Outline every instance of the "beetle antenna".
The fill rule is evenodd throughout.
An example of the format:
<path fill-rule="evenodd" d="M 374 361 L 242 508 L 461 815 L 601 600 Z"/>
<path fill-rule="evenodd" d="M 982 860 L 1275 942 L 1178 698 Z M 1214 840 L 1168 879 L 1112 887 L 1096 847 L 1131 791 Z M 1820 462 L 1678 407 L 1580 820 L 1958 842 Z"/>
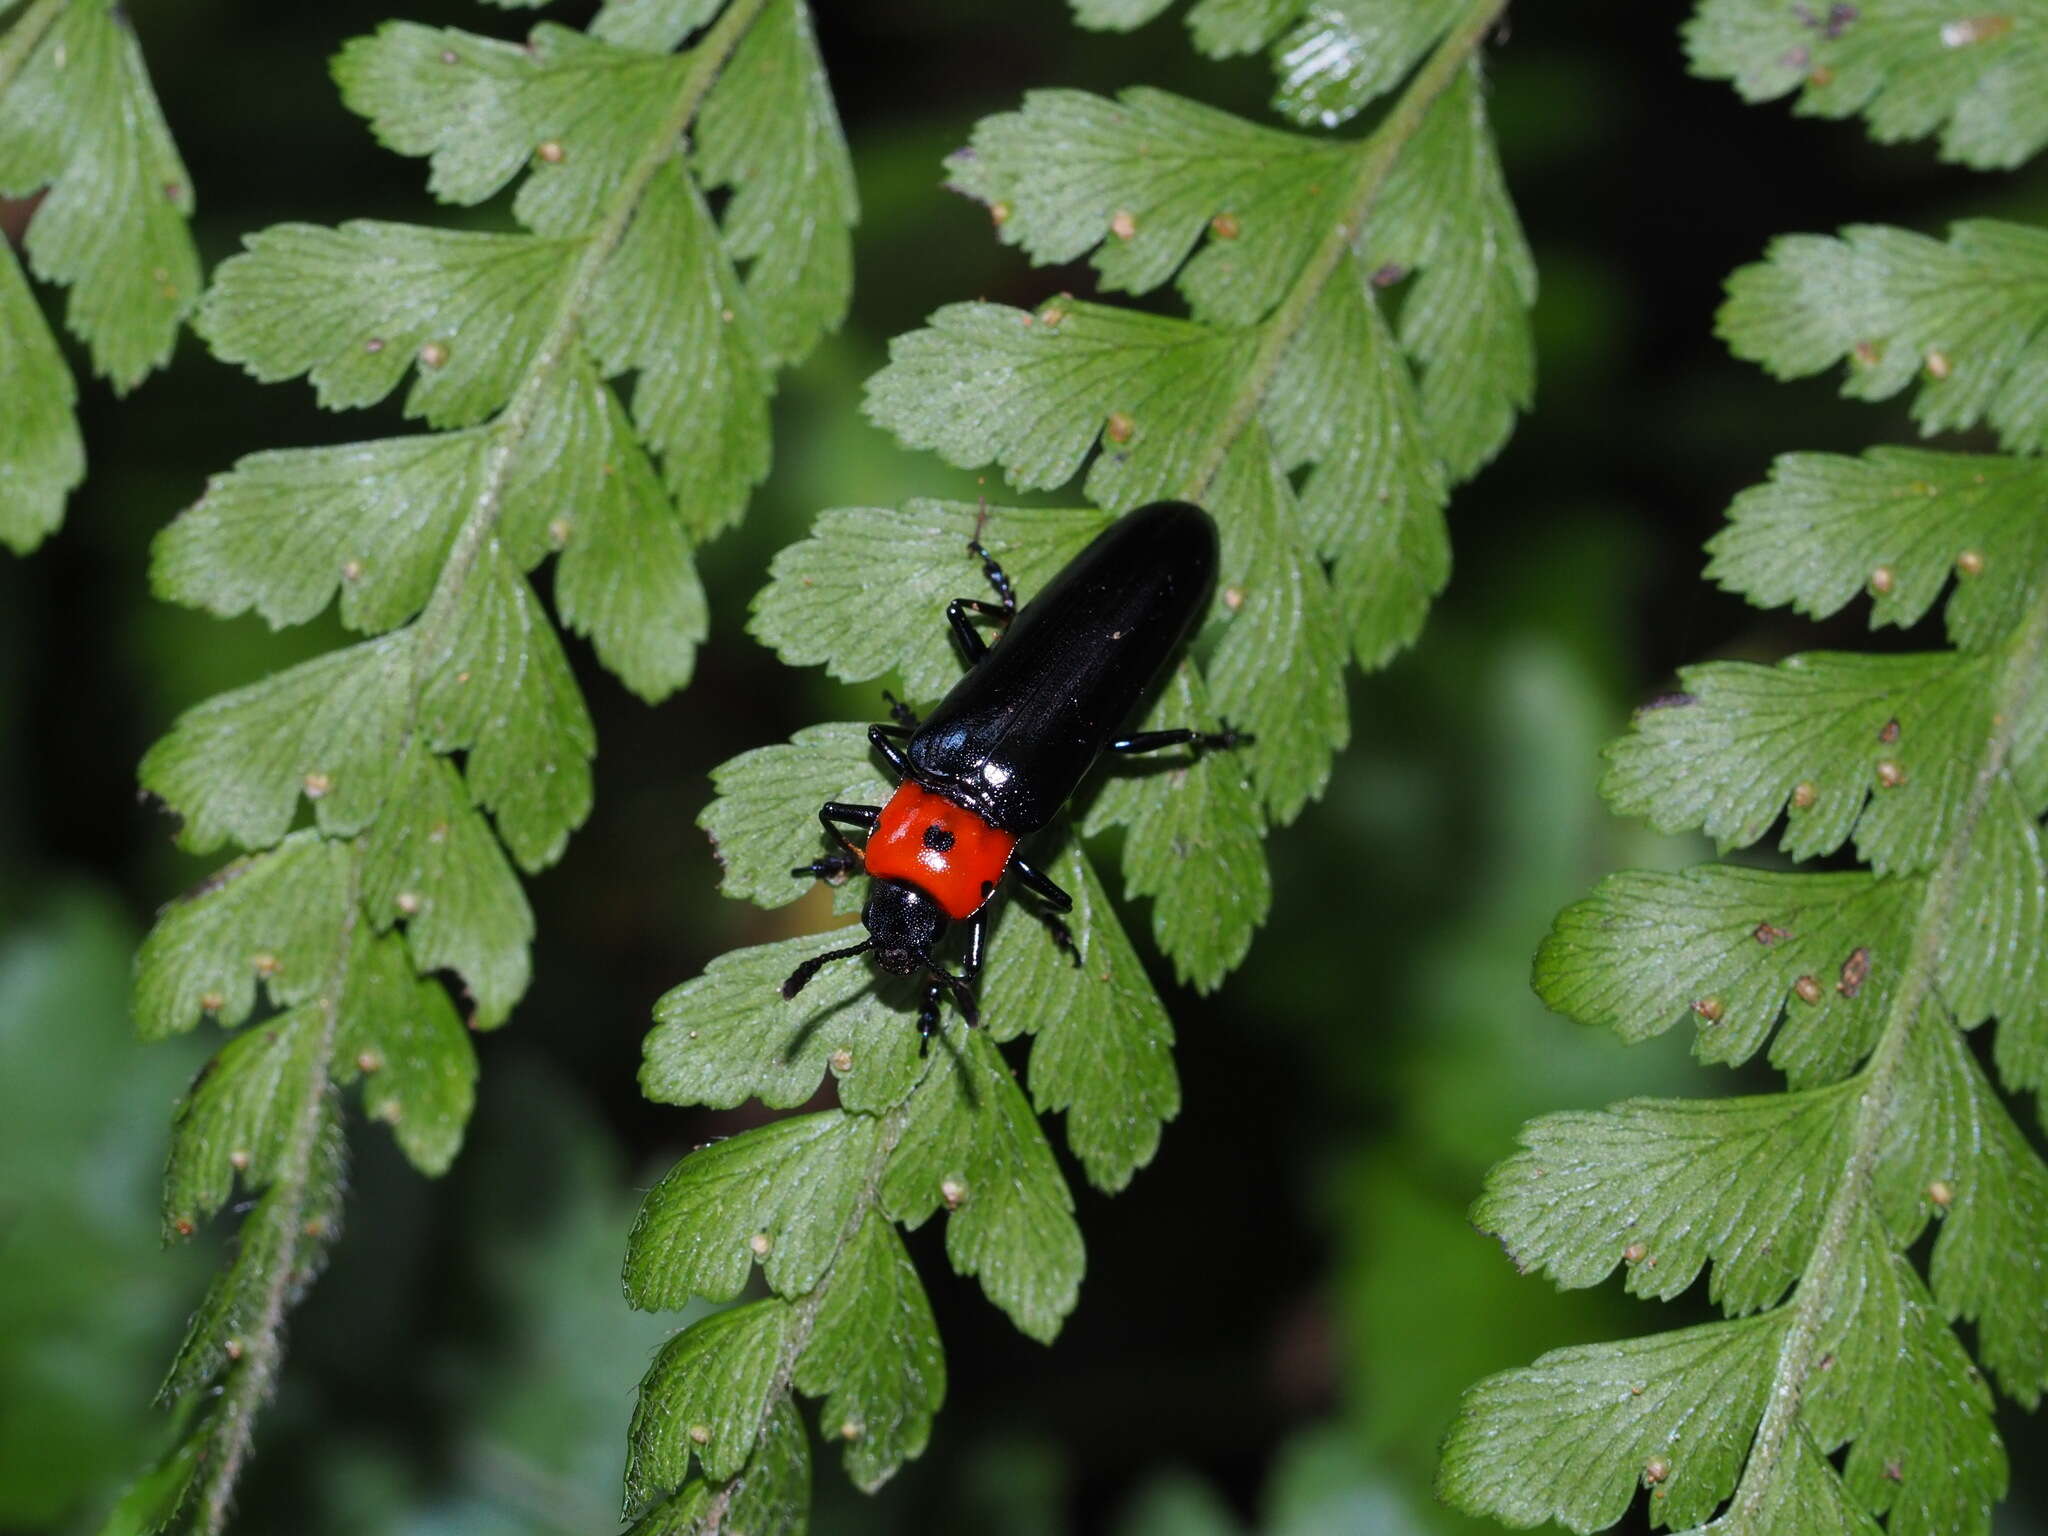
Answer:
<path fill-rule="evenodd" d="M 780 986 L 780 994 L 785 999 L 794 998 L 824 965 L 832 961 L 858 955 L 872 948 L 875 941 L 870 937 L 849 947 L 820 954 L 801 963 Z"/>

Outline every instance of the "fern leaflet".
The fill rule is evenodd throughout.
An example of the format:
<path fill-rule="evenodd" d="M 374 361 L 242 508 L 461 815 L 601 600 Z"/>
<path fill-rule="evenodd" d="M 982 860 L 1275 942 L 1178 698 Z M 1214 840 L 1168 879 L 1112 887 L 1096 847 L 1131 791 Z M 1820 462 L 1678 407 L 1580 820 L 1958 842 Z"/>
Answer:
<path fill-rule="evenodd" d="M 24 242 L 31 269 L 42 279 L 70 288 L 66 323 L 87 346 L 96 370 L 124 394 L 168 359 L 179 327 L 197 303 L 201 284 L 198 257 L 187 226 L 193 205 L 190 182 L 156 101 L 127 14 L 114 0 L 34 0 L 0 37 L 0 198 L 42 195 Z M 0 456 L 0 544 L 26 554 L 59 525 L 66 499 L 84 477 L 84 446 L 73 411 L 75 383 L 11 249 L 0 249 L 0 398 L 10 429 Z"/>
<path fill-rule="evenodd" d="M 1763 1049 L 1790 1081 L 1784 1093 L 1704 1102 L 1640 1100 L 1533 1122 L 1474 1210 L 1519 1266 L 1580 1287 L 1622 1270 L 1632 1293 L 1668 1300 L 1709 1270 L 1708 1295 L 1728 1320 L 1647 1338 L 1564 1350 L 1472 1388 L 1444 1451 L 1440 1486 L 1453 1503 L 1521 1526 L 1552 1519 L 1581 1532 L 1614 1523 L 1644 1489 L 1653 1524 L 1724 1531 L 1985 1532 L 2008 1477 L 1988 1386 L 1950 1325 L 1974 1324 L 1977 1357 L 2003 1392 L 2031 1407 L 2048 1385 L 2048 1301 L 2040 1279 L 2048 1174 L 1965 1037 L 1995 1015 L 1997 1068 L 2008 1092 L 2040 1088 L 2048 1061 L 2041 967 L 2048 903 L 2040 821 L 2048 806 L 2048 561 L 2027 494 L 2038 459 L 1879 449 L 1861 458 L 1792 454 L 1735 504 L 1709 573 L 1746 597 L 1826 617 L 1868 592 L 1872 625 L 1916 622 L 1942 598 L 1953 650 L 1911 655 L 1808 654 L 1774 667 L 1720 662 L 1681 673 L 1682 693 L 1645 711 L 1611 751 L 1603 790 L 1619 809 L 1744 848 L 1772 834 L 1795 859 L 1853 847 L 1866 870 L 1809 875 L 1715 864 L 1674 875 L 1621 874 L 1561 916 L 1537 958 L 1536 988 L 1557 1010 L 1640 1039 L 1690 1016 L 1700 1057 L 1737 1065 Z M 1792 372 L 1857 355 L 1856 392 L 1893 393 L 1936 345 L 1944 360 L 1921 397 L 1929 427 L 1978 419 L 2013 366 L 2010 325 L 1951 329 L 1930 270 L 1958 253 L 1894 230 L 1861 229 L 1836 242 L 1780 243 L 1767 264 L 1735 274 L 1721 325 L 1738 350 Z M 1990 418 L 2014 449 L 2040 443 L 2041 406 L 2009 394 Z M 2031 232 L 1981 224 L 1958 234 L 1980 260 L 2019 261 Z M 1907 1255 L 1932 1224 L 1936 1232 L 1924 1276 Z M 1950 355 L 1976 394 L 1943 394 Z M 1831 247 L 1825 289 L 1810 258 Z"/>
<path fill-rule="evenodd" d="M 345 98 L 390 148 L 429 160 L 431 189 L 445 201 L 475 205 L 523 175 L 511 205 L 517 232 L 485 232 L 359 221 L 332 229 L 289 223 L 259 233 L 219 270 L 198 321 L 213 350 L 268 381 L 304 374 L 330 408 L 370 406 L 410 380 L 404 407 L 429 433 L 246 457 L 158 538 L 153 573 L 160 595 L 226 616 L 254 610 L 275 624 L 307 622 L 333 601 L 361 641 L 190 709 L 143 761 L 142 783 L 182 819 L 178 841 L 190 851 L 250 850 L 161 918 L 140 957 L 136 1012 L 144 1034 L 239 1026 L 180 1106 L 166 1188 L 166 1230 L 188 1236 L 240 1187 L 256 1201 L 163 1389 L 192 1416 L 170 1468 L 138 1489 L 143 1525 L 217 1531 L 279 1364 L 283 1315 L 313 1276 L 338 1224 L 345 1145 L 339 1091 L 350 1083 L 423 1173 L 442 1172 L 460 1147 L 478 1069 L 467 1031 L 501 1025 L 528 985 L 533 924 L 515 871 L 552 864 L 590 808 L 595 735 L 556 630 L 527 574 L 552 553 L 556 612 L 631 689 L 653 701 L 686 684 L 706 621 L 692 548 L 735 520 L 767 465 L 767 402 L 776 368 L 798 357 L 844 313 L 852 190 L 842 142 L 799 0 L 734 0 L 656 16 L 637 5 L 631 38 L 609 43 L 616 6 L 592 35 L 542 23 L 525 45 L 396 21 L 343 49 L 334 66 Z M 706 205 L 711 187 L 731 189 L 721 223 Z M 629 403 L 611 380 L 635 375 Z"/>
<path fill-rule="evenodd" d="M 1797 111 L 1833 119 L 1861 115 L 1881 143 L 1921 138 L 1939 132 L 1942 158 L 1984 169 L 2017 166 L 2048 141 L 2048 11 L 2033 0 L 2020 0 L 1983 13 L 1921 0 L 1863 0 L 1810 6 L 1777 4 L 1770 0 L 1702 0 L 1686 30 L 1687 51 L 1696 74 L 1730 80 L 1746 100 L 1759 102 L 1797 92 Z"/>
<path fill-rule="evenodd" d="M 987 119 L 946 166 L 952 186 L 986 203 L 1002 238 L 1044 263 L 1091 254 L 1105 289 L 1147 292 L 1176 281 L 1190 317 L 1152 315 L 1061 294 L 1032 309 L 952 304 L 898 342 L 867 390 L 871 418 L 962 467 L 997 466 L 1018 489 L 1081 488 L 1068 506 L 1031 510 L 934 502 L 832 509 L 775 561 L 751 627 L 786 660 L 861 682 L 894 673 L 913 702 L 937 698 L 960 674 L 939 615 L 981 578 L 965 547 L 977 533 L 1027 598 L 1122 510 L 1168 496 L 1212 507 L 1222 532 L 1222 571 L 1204 642 L 1161 691 L 1150 724 L 1230 721 L 1258 733 L 1258 750 L 1108 778 L 1079 801 L 1038 858 L 1074 899 L 1075 967 L 1026 907 L 999 907 L 988 942 L 980 1031 L 951 1030 L 918 1056 L 915 982 L 841 965 L 785 1001 L 777 984 L 844 935 L 814 934 L 727 955 L 659 1002 L 640 1080 L 649 1098 L 686 1105 L 799 1107 L 830 1077 L 839 1106 L 759 1128 L 685 1158 L 648 1198 L 626 1259 L 627 1294 L 643 1307 L 739 1298 L 758 1263 L 767 1294 L 684 1330 L 642 1381 L 627 1483 L 638 1536 L 799 1523 L 811 1475 L 795 1394 L 822 1400 L 820 1428 L 860 1487 L 874 1489 L 920 1451 L 944 1393 L 943 1361 L 923 1290 L 895 1232 L 944 1214 L 947 1257 L 1030 1337 L 1050 1341 L 1076 1303 L 1085 1258 L 1073 1201 L 1038 1116 L 1063 1112 L 1068 1144 L 1091 1184 L 1116 1192 L 1150 1160 L 1180 1103 L 1169 1020 L 1092 862 L 1088 840 L 1122 827 L 1125 894 L 1153 898 L 1153 933 L 1183 981 L 1213 989 L 1240 962 L 1271 900 L 1262 835 L 1316 798 L 1347 735 L 1344 659 L 1378 667 L 1412 640 L 1449 571 L 1444 499 L 1497 451 L 1529 396 L 1532 271 L 1494 156 L 1475 58 L 1500 5 L 1400 7 L 1435 17 L 1386 84 L 1407 83 L 1370 135 L 1348 145 L 1269 130 L 1158 91 L 1032 93 L 1019 111 Z M 861 725 L 831 723 L 726 763 L 705 816 L 731 895 L 772 907 L 806 889 L 789 871 L 817 857 L 819 803 L 887 798 Z M 1029 1034 L 1028 1098 L 998 1046 Z M 849 884 L 833 900 L 850 913 L 863 892 Z"/>

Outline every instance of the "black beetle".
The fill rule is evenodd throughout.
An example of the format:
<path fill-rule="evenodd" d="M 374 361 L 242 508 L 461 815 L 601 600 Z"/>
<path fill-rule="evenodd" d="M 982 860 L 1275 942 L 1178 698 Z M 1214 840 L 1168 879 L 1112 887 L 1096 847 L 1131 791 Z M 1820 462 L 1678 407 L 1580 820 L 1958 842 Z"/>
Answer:
<path fill-rule="evenodd" d="M 867 939 L 803 962 L 781 985 L 791 998 L 829 961 L 873 951 L 882 968 L 895 974 L 929 973 L 918 1026 L 927 1041 L 948 988 L 970 1026 L 979 1020 L 972 987 L 983 961 L 989 899 L 1010 871 L 1051 909 L 1042 915 L 1077 964 L 1079 956 L 1059 915 L 1072 909 L 1071 897 L 1033 865 L 1015 856 L 1016 843 L 1052 821 L 1103 752 L 1142 753 L 1176 746 L 1229 749 L 1253 740 L 1227 726 L 1214 734 L 1186 728 L 1117 734 L 1198 623 L 1216 578 L 1217 534 L 1208 514 L 1187 502 L 1162 501 L 1135 510 L 1108 526 L 1019 611 L 1011 582 L 976 537 L 968 542 L 998 600 L 955 599 L 945 614 L 970 668 L 925 720 L 891 699 L 894 724 L 871 726 L 869 739 L 901 781 L 885 808 L 828 801 L 819 819 L 839 850 L 791 873 L 836 879 L 863 867 L 874 880 L 862 913 Z M 962 974 L 955 976 L 936 961 L 933 951 L 952 920 L 969 923 Z M 998 644 L 987 644 L 969 614 L 990 619 L 1002 628 Z M 843 825 L 869 829 L 864 848 L 847 841 Z"/>

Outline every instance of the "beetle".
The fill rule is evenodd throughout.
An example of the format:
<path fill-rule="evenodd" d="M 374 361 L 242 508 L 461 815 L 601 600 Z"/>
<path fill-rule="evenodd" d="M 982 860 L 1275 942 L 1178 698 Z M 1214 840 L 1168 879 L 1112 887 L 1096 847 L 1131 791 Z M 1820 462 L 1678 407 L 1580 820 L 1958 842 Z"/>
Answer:
<path fill-rule="evenodd" d="M 973 987 L 983 963 L 990 899 L 1009 874 L 1039 897 L 1054 937 L 1078 966 L 1080 957 L 1061 915 L 1072 910 L 1071 896 L 1016 851 L 1019 841 L 1049 825 L 1103 753 L 1138 754 L 1169 748 L 1234 749 L 1254 739 L 1222 722 L 1219 732 L 1180 728 L 1121 734 L 1121 728 L 1198 624 L 1216 579 L 1218 536 L 1208 513 L 1190 503 L 1164 500 L 1128 513 L 1107 527 L 1020 610 L 1008 575 L 975 536 L 967 543 L 997 601 L 958 598 L 948 604 L 945 617 L 969 668 L 926 719 L 890 697 L 892 723 L 871 726 L 868 740 L 898 778 L 898 787 L 885 807 L 827 802 L 818 817 L 836 851 L 792 871 L 793 876 L 837 879 L 863 867 L 873 881 L 861 913 L 868 937 L 801 963 L 780 986 L 785 999 L 796 996 L 824 964 L 872 951 L 881 969 L 897 975 L 928 974 L 918 1025 L 927 1048 L 947 992 L 970 1027 L 979 1021 Z M 935 958 L 936 946 L 954 921 L 968 925 L 962 970 L 954 975 Z M 971 617 L 992 621 L 1000 630 L 995 644 L 986 642 Z M 868 830 L 863 846 L 848 840 L 848 827 Z"/>

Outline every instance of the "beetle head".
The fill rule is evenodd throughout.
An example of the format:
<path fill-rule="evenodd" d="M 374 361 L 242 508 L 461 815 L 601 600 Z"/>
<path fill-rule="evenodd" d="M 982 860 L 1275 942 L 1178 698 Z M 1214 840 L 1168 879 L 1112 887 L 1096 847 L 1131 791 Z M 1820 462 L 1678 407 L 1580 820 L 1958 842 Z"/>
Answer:
<path fill-rule="evenodd" d="M 907 975 L 932 966 L 931 953 L 948 925 L 948 916 L 936 900 L 908 882 L 892 879 L 874 880 L 861 915 L 879 966 L 892 974 Z"/>

